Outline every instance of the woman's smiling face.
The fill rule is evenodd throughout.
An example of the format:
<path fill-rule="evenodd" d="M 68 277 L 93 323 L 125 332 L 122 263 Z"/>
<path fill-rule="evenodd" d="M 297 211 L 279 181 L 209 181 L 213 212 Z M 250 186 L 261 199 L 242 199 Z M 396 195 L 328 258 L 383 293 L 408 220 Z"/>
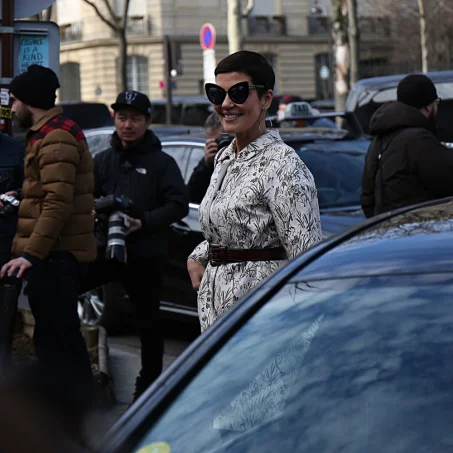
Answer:
<path fill-rule="evenodd" d="M 250 89 L 249 95 L 243 104 L 235 104 L 227 94 L 223 104 L 214 106 L 224 129 L 226 133 L 235 135 L 239 134 L 243 134 L 254 129 L 258 130 L 260 123 L 264 118 L 266 108 L 265 95 L 261 100 L 256 89 Z M 226 90 L 238 83 L 246 81 L 253 86 L 253 82 L 250 77 L 244 74 L 236 72 L 231 73 L 218 74 L 216 78 L 216 84 Z"/>

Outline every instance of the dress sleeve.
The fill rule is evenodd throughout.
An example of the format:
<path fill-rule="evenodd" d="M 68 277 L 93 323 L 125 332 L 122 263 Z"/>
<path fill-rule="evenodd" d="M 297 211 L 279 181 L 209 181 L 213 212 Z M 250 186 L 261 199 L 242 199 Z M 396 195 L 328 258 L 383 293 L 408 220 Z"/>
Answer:
<path fill-rule="evenodd" d="M 194 249 L 194 250 L 189 257 L 189 259 L 193 259 L 201 264 L 205 267 L 207 266 L 208 262 L 208 241 L 206 240 L 202 242 Z"/>
<path fill-rule="evenodd" d="M 279 237 L 289 259 L 293 258 L 321 240 L 322 238 L 317 192 L 313 177 L 307 167 L 292 149 L 288 147 L 283 154 L 283 159 L 281 155 L 270 165 L 266 194 L 269 208 L 276 226 Z"/>

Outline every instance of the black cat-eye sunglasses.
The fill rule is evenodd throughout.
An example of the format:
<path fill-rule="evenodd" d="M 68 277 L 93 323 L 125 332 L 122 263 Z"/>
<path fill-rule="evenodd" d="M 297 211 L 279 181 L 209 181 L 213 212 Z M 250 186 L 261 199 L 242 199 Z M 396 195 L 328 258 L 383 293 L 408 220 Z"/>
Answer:
<path fill-rule="evenodd" d="M 224 101 L 227 94 L 233 103 L 238 104 L 243 104 L 247 99 L 249 95 L 251 89 L 266 88 L 262 85 L 251 85 L 246 81 L 235 84 L 227 90 L 215 84 L 209 83 L 205 84 L 205 88 L 206 94 L 210 102 L 215 105 L 221 105 Z"/>

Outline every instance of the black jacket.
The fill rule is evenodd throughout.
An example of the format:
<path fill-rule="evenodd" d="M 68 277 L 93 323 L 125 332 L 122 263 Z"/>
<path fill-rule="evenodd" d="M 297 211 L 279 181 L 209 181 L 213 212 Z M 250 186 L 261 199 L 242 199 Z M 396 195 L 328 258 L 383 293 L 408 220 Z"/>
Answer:
<path fill-rule="evenodd" d="M 166 238 L 168 226 L 186 216 L 188 212 L 188 202 L 185 185 L 180 171 L 174 159 L 163 151 L 159 140 L 152 132 L 148 131 L 143 142 L 139 144 L 124 150 L 116 133 L 112 135 L 111 148 L 96 155 L 94 159 L 95 171 L 95 197 L 106 196 L 113 194 L 119 196 L 123 195 L 128 197 L 132 200 L 134 209 L 131 213 L 132 217 L 140 218 L 143 223 L 143 228 L 127 237 L 127 247 L 128 259 L 149 257 L 165 255 L 167 251 L 167 242 Z"/>
<path fill-rule="evenodd" d="M 370 125 L 371 132 L 375 137 L 371 144 L 367 154 L 362 182 L 361 204 L 365 215 L 369 217 L 394 209 L 448 196 L 453 196 L 453 152 L 441 144 L 437 138 L 435 122 L 430 121 L 417 109 L 395 101 L 384 105 L 376 111 L 371 120 Z"/>
<path fill-rule="evenodd" d="M 6 134 L 0 133 L 0 195 L 10 191 L 15 191 L 20 192 L 23 182 L 24 176 L 24 164 L 25 144 L 16 139 L 12 138 Z M 12 242 L 17 228 L 17 214 L 12 214 L 4 217 L 0 217 L 0 234 L 2 239 L 0 242 L 0 261 L 2 262 L 10 256 Z"/>
<path fill-rule="evenodd" d="M 214 170 L 214 165 L 211 167 L 206 167 L 204 158 L 202 158 L 198 164 L 194 169 L 187 185 L 189 197 L 190 202 L 200 204 L 205 195 L 210 183 L 210 180 Z"/>

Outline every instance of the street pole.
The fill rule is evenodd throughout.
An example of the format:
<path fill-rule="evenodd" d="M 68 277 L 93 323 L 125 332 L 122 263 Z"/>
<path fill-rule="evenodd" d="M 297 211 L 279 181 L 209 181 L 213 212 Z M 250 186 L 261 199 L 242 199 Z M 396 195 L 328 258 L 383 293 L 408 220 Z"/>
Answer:
<path fill-rule="evenodd" d="M 356 0 L 347 0 L 348 20 L 348 37 L 350 49 L 350 88 L 359 80 L 360 76 L 360 41 L 358 21 L 357 2 Z"/>
<path fill-rule="evenodd" d="M 1 63 L 1 76 L 0 80 L 1 98 L 1 118 L 4 122 L 3 132 L 12 136 L 13 135 L 12 126 L 11 111 L 9 108 L 9 85 L 14 74 L 13 62 L 14 44 L 14 0 L 3 0 L 2 5 L 2 25 L 0 29 L 1 47 L 2 52 Z"/>
<path fill-rule="evenodd" d="M 170 43 L 168 35 L 164 35 L 164 68 L 165 72 L 164 81 L 165 85 L 166 107 L 166 124 L 171 126 L 172 122 L 172 86 L 171 73 L 170 50 Z"/>
<path fill-rule="evenodd" d="M 228 31 L 229 53 L 231 54 L 241 50 L 242 37 L 241 16 L 240 4 L 239 0 L 228 0 Z"/>

